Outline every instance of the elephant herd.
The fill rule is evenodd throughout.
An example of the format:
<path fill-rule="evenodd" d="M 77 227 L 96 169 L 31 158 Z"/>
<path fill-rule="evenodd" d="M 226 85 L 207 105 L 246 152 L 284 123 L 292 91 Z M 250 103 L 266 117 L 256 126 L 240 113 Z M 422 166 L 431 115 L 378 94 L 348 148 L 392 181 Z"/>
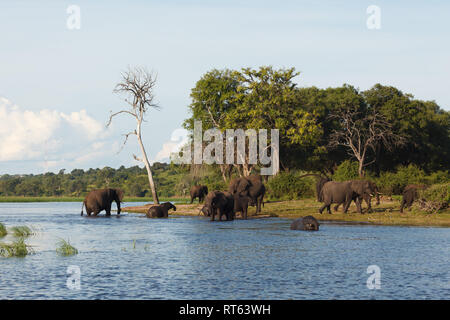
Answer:
<path fill-rule="evenodd" d="M 210 218 L 212 222 L 217 217 L 220 222 L 224 216 L 227 221 L 234 220 L 236 213 L 241 212 L 242 219 L 247 219 L 248 206 L 256 206 L 256 214 L 261 213 L 266 188 L 260 175 L 251 175 L 247 177 L 234 178 L 230 183 L 227 191 L 216 190 L 209 192 L 207 187 L 201 185 L 193 186 L 190 191 L 191 203 L 198 197 L 199 203 L 204 201 L 204 205 L 199 211 Z M 356 203 L 357 213 L 362 213 L 362 201 L 366 201 L 368 213 L 372 211 L 371 204 L 371 198 L 375 196 L 378 204 L 380 203 L 380 193 L 376 184 L 368 180 L 351 180 L 342 182 L 332 181 L 328 178 L 320 177 L 316 184 L 317 200 L 324 203 L 319 210 L 320 215 L 326 209 L 331 215 L 331 205 L 335 204 L 334 210 L 337 211 L 340 205 L 344 206 L 344 212 L 346 214 L 352 201 Z M 90 191 L 82 204 L 81 216 L 85 207 L 88 217 L 92 214 L 96 216 L 100 211 L 105 210 L 107 216 L 111 216 L 111 202 L 117 202 L 117 214 L 120 215 L 121 209 L 120 205 L 125 193 L 119 189 L 108 188 Z M 418 197 L 418 190 L 427 188 L 423 185 L 409 185 L 404 189 L 400 212 L 405 208 L 410 208 L 412 204 Z M 176 211 L 176 206 L 169 202 L 149 207 L 146 215 L 150 218 L 167 218 L 169 209 Z M 291 225 L 291 229 L 308 230 L 318 230 L 319 224 L 313 216 L 296 219 Z"/>
<path fill-rule="evenodd" d="M 221 221 L 224 215 L 227 221 L 234 220 L 236 213 L 241 212 L 242 218 L 247 220 L 248 206 L 256 206 L 256 214 L 260 213 L 266 189 L 260 175 L 249 175 L 251 176 L 237 178 L 232 180 L 227 191 L 220 191 L 216 190 L 208 193 L 208 189 L 204 186 L 195 186 L 191 188 L 191 204 L 193 200 L 193 195 L 197 195 L 200 203 L 202 198 L 205 198 L 204 205 L 200 211 L 206 216 L 212 217 L 210 218 L 214 222 L 216 214 L 219 221 Z"/>

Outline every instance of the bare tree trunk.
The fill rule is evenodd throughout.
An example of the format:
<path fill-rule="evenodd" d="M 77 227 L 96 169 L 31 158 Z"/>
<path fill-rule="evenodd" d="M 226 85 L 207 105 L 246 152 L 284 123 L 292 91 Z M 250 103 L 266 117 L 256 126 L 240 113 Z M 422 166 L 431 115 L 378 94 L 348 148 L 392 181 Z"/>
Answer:
<path fill-rule="evenodd" d="M 152 194 L 152 196 L 154 204 L 159 204 L 159 200 L 157 194 L 153 178 L 149 161 L 144 147 L 143 144 L 141 136 L 141 123 L 138 123 L 137 130 L 137 138 L 143 155 L 142 162 L 144 162 L 147 171 L 148 177 L 149 182 Z"/>

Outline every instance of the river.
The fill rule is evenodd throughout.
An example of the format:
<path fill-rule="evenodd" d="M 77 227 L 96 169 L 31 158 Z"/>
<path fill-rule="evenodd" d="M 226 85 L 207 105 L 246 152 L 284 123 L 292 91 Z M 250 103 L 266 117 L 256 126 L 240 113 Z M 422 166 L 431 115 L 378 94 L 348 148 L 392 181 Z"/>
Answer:
<path fill-rule="evenodd" d="M 167 219 L 147 219 L 144 215 L 127 213 L 118 216 L 90 218 L 80 216 L 81 203 L 0 203 L 0 221 L 8 227 L 26 225 L 36 230 L 36 234 L 26 239 L 26 243 L 33 247 L 34 253 L 23 258 L 0 258 L 0 299 L 450 299 L 450 228 L 445 228 L 322 224 L 318 232 L 293 231 L 289 229 L 290 219 L 275 218 L 213 222 L 204 217 L 172 216 Z M 59 238 L 67 240 L 80 251 L 77 255 L 66 257 L 58 256 L 55 250 Z M 15 240 L 11 234 L 0 240 L 6 242 Z M 380 289 L 373 288 L 377 282 Z"/>

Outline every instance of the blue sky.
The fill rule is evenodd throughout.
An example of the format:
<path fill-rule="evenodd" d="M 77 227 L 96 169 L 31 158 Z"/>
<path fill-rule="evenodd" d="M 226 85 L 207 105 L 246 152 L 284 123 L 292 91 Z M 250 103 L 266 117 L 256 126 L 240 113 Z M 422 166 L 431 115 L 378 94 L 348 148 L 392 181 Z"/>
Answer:
<path fill-rule="evenodd" d="M 450 94 L 448 87 L 450 68 L 449 19 L 450 3 L 445 1 L 127 1 L 15 1 L 0 1 L 0 121 L 4 124 L 0 130 L 0 173 L 39 173 L 63 169 L 130 166 L 137 164 L 130 155 L 140 152 L 134 139 L 118 154 L 123 133 L 134 126 L 133 119 L 117 118 L 110 130 L 104 128 L 110 110 L 120 110 L 123 105 L 119 97 L 111 92 L 120 78 L 120 72 L 133 65 L 146 66 L 159 74 L 155 94 L 162 109 L 148 113 L 143 138 L 151 160 L 163 160 L 172 145 L 171 135 L 189 115 L 187 109 L 190 91 L 202 74 L 213 68 L 237 68 L 267 65 L 278 67 L 294 67 L 302 73 L 296 80 L 299 86 L 330 87 L 348 83 L 365 90 L 376 83 L 395 86 L 424 100 L 435 100 L 443 109 L 450 110 Z M 381 30 L 369 30 L 366 26 L 368 5 L 378 5 L 381 10 Z M 78 5 L 81 10 L 81 30 L 67 30 L 68 5 Z"/>

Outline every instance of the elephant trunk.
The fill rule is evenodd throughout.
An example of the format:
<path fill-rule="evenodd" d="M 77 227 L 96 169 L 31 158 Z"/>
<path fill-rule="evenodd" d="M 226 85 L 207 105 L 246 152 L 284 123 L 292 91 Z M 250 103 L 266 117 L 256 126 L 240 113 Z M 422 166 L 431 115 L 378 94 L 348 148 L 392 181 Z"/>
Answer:
<path fill-rule="evenodd" d="M 81 216 L 83 216 L 83 208 L 85 204 L 83 201 L 81 211 Z"/>

